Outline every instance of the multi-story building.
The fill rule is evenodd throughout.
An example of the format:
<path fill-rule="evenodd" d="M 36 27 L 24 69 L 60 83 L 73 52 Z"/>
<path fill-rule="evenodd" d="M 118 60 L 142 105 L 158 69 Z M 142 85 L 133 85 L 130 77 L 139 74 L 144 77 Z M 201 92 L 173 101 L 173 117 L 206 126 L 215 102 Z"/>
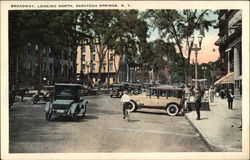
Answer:
<path fill-rule="evenodd" d="M 118 72 L 120 58 L 121 57 L 114 54 L 114 51 L 110 50 L 105 54 L 103 64 L 101 68 L 101 78 L 99 79 L 99 70 L 100 60 L 98 54 L 98 50 L 97 45 L 93 45 L 90 49 L 90 45 L 82 45 L 84 46 L 79 46 L 77 50 L 77 74 L 80 75 L 85 75 L 84 77 L 89 79 L 93 84 L 97 84 L 99 80 L 100 82 L 101 84 L 106 83 L 112 84 L 113 83 L 117 81 L 116 78 L 117 77 L 116 73 Z"/>
<path fill-rule="evenodd" d="M 218 20 L 219 18 L 219 23 L 217 27 L 219 28 L 219 35 L 218 33 L 219 38 L 216 42 L 215 44 L 219 46 L 220 56 L 221 63 L 223 64 L 223 72 L 222 72 L 224 76 L 228 74 L 230 74 L 234 76 L 234 91 L 235 95 L 241 96 L 242 92 L 242 38 L 242 10 L 220 10 Z"/>
<path fill-rule="evenodd" d="M 39 83 L 44 84 L 48 84 L 48 82 L 52 83 L 63 79 L 67 79 L 72 77 L 72 69 L 73 65 L 72 60 L 72 50 L 69 48 L 67 48 L 63 51 L 59 51 L 54 49 L 50 47 L 44 46 L 43 47 L 32 43 L 28 43 L 19 53 L 10 53 L 9 72 L 9 78 L 11 87 L 15 86 L 17 88 L 28 87 L 32 86 L 36 88 Z"/>

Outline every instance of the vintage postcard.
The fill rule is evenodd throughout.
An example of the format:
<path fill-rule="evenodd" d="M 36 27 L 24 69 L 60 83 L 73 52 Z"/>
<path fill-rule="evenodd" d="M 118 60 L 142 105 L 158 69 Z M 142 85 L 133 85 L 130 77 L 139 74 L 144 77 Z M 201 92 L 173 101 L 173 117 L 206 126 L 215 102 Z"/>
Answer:
<path fill-rule="evenodd" d="M 52 1 L 22 0 L 24 1 L 1 1 L 1 137 L 1 159 L 141 159 L 249 159 L 249 1 L 243 1 L 76 1 L 72 0 Z"/>

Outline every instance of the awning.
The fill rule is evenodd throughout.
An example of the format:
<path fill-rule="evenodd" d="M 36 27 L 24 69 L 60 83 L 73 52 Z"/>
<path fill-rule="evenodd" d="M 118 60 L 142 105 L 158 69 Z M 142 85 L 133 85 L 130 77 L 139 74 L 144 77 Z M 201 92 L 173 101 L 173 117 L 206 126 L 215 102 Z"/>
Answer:
<path fill-rule="evenodd" d="M 227 84 L 232 83 L 233 85 L 234 81 L 234 72 L 230 72 L 232 73 L 229 73 L 226 75 L 222 77 L 214 83 L 214 85 L 221 84 Z"/>

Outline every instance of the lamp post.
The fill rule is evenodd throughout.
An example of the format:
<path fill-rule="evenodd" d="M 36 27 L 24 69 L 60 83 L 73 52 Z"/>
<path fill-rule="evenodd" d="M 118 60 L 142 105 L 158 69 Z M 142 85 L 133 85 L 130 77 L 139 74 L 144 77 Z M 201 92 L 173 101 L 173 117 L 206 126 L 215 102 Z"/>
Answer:
<path fill-rule="evenodd" d="M 196 43 L 195 45 L 194 43 L 194 48 L 193 46 L 194 38 L 193 34 L 190 38 L 191 46 L 193 48 L 191 48 L 194 52 L 195 50 L 195 62 L 196 60 L 195 67 L 195 87 L 197 90 L 198 86 L 198 80 L 197 75 L 198 77 L 197 70 L 197 66 L 198 62 L 197 61 L 198 51 L 202 50 L 201 49 L 201 45 L 203 37 L 200 35 L 198 36 L 199 48 Z"/>
<path fill-rule="evenodd" d="M 38 92 L 40 92 L 41 88 L 41 59 L 38 45 L 35 45 L 35 49 L 37 54 L 37 62 L 38 68 L 39 76 L 38 79 L 39 77 L 38 86 Z"/>
<path fill-rule="evenodd" d="M 206 78 L 205 73 L 207 69 L 207 67 L 206 66 L 202 66 L 202 68 L 204 76 L 204 85 L 206 85 L 206 81 L 205 80 Z"/>

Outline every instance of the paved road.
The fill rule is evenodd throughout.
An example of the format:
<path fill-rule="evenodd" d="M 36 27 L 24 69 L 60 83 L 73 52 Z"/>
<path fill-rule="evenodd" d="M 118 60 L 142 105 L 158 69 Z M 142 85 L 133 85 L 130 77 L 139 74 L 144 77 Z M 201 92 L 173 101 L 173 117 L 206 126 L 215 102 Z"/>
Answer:
<path fill-rule="evenodd" d="M 85 98 L 89 101 L 89 107 L 87 111 L 86 117 L 78 122 L 74 122 L 69 118 L 58 117 L 52 122 L 46 122 L 43 110 L 44 104 L 33 105 L 31 101 L 27 100 L 21 103 L 18 101 L 10 112 L 10 153 L 49 153 L 72 152 L 76 153 L 97 152 L 205 152 L 209 151 L 206 146 L 187 121 L 184 116 L 178 116 L 172 117 L 168 116 L 164 110 L 142 110 L 131 113 L 129 122 L 124 121 L 122 118 L 121 108 L 119 105 L 119 99 L 115 98 L 111 98 L 106 95 L 101 96 L 90 96 Z"/>

